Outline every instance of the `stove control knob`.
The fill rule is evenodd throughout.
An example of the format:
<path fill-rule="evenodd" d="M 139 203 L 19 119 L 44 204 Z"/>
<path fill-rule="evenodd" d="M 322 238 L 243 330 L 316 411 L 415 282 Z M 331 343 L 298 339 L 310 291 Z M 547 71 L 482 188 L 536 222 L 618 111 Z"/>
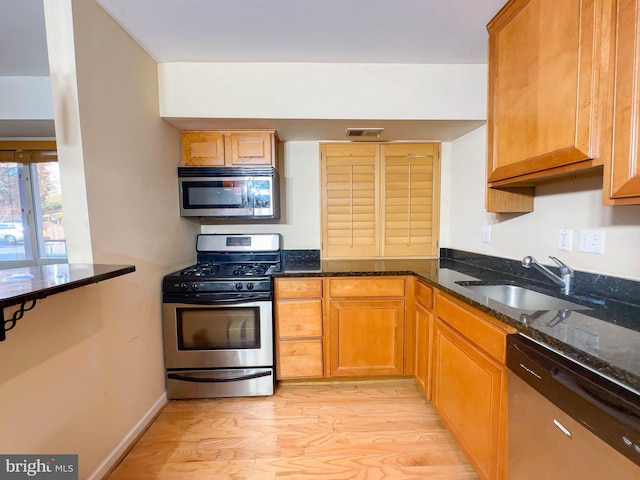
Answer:
<path fill-rule="evenodd" d="M 248 284 L 247 282 L 246 288 L 249 290 L 253 290 L 254 286 L 254 284 L 250 282 Z"/>
<path fill-rule="evenodd" d="M 242 283 L 236 283 L 235 286 L 236 290 L 242 290 L 243 287 Z"/>
<path fill-rule="evenodd" d="M 199 284 L 195 283 L 192 286 L 192 290 L 195 291 L 197 291 L 199 288 Z"/>
<path fill-rule="evenodd" d="M 184 290 L 188 290 L 188 285 L 185 283 L 181 283 L 180 286 L 181 289 Z"/>

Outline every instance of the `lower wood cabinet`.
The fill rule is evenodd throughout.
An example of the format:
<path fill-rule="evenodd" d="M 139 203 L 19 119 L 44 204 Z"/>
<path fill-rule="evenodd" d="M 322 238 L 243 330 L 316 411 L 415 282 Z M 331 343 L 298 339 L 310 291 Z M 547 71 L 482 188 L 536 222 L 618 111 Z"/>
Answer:
<path fill-rule="evenodd" d="M 322 339 L 318 339 L 278 341 L 277 379 L 288 379 L 318 377 L 322 377 L 324 373 L 323 362 Z"/>
<path fill-rule="evenodd" d="M 330 338 L 329 372 L 330 376 L 357 376 L 400 375 L 404 374 L 405 330 L 405 317 L 407 286 L 407 278 L 403 276 L 389 276 L 385 277 L 337 277 L 328 279 L 327 290 Z"/>
<path fill-rule="evenodd" d="M 405 332 L 407 277 L 401 276 L 380 277 L 275 278 L 276 378 L 282 380 L 338 376 L 405 375 Z M 408 374 L 414 370 L 412 364 Z"/>
<path fill-rule="evenodd" d="M 431 400 L 431 378 L 429 364 L 429 351 L 432 323 L 432 314 L 420 305 L 416 305 L 414 314 L 415 326 L 415 354 L 414 377 L 418 386 L 428 400 Z"/>
<path fill-rule="evenodd" d="M 504 361 L 507 333 L 512 333 L 508 326 L 504 329 L 478 316 L 472 311 L 437 293 L 433 329 L 432 352 L 432 403 L 439 416 L 482 479 L 500 480 L 505 478 L 507 413 L 506 367 Z"/>
<path fill-rule="evenodd" d="M 427 400 L 431 400 L 431 365 L 429 352 L 431 351 L 431 339 L 433 335 L 433 315 L 430 313 L 433 308 L 433 288 L 415 279 L 414 288 L 413 319 L 414 323 L 413 327 L 414 331 L 413 372 L 413 377 Z"/>
<path fill-rule="evenodd" d="M 503 368 L 486 356 L 481 353 L 469 342 L 436 318 L 434 329 L 434 366 L 433 405 L 440 417 L 483 478 L 490 479 L 499 478 L 497 474 L 501 420 L 501 411 L 504 407 L 502 396 L 506 376 Z"/>
<path fill-rule="evenodd" d="M 430 351 L 433 323 L 433 317 L 431 311 L 433 303 L 433 289 L 417 280 L 415 286 L 414 317 L 414 378 L 418 386 L 428 400 L 431 400 L 431 382 Z"/>
<path fill-rule="evenodd" d="M 324 320 L 322 302 L 323 282 L 322 278 L 306 278 L 298 279 L 275 279 L 275 308 L 276 354 L 276 376 L 279 380 L 322 377 L 325 372 L 324 366 L 323 339 L 324 331 L 323 324 Z"/>
<path fill-rule="evenodd" d="M 330 302 L 331 356 L 330 376 L 357 376 L 399 374 L 403 374 L 404 316 L 405 300 L 388 300 L 368 299 L 366 300 L 343 300 Z"/>

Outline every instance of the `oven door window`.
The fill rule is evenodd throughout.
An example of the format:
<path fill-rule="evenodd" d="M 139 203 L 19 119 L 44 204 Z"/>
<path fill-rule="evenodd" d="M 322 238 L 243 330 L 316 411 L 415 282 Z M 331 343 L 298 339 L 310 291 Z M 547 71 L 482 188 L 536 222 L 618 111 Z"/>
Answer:
<path fill-rule="evenodd" d="M 220 307 L 222 308 L 177 309 L 177 337 L 179 350 L 217 350 L 240 349 L 255 349 L 260 348 L 260 313 L 258 307 Z"/>
<path fill-rule="evenodd" d="M 182 183 L 183 191 L 183 208 L 188 209 L 217 208 L 250 208 L 252 201 L 249 197 L 252 193 L 250 180 L 228 180 L 222 179 L 213 181 L 186 181 Z"/>

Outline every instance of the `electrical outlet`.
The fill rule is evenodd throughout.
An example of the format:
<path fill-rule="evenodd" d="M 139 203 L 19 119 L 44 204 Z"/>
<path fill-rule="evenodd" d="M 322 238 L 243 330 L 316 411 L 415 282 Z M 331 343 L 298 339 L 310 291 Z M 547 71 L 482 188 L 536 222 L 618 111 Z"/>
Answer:
<path fill-rule="evenodd" d="M 491 239 L 491 227 L 486 225 L 482 227 L 482 242 L 485 243 L 490 243 Z"/>
<path fill-rule="evenodd" d="M 578 251 L 580 252 L 587 253 L 604 254 L 604 238 L 605 232 L 602 230 L 579 230 L 579 240 Z"/>
<path fill-rule="evenodd" d="M 572 230 L 565 229 L 561 229 L 559 232 L 558 244 L 557 249 L 564 251 L 572 251 Z"/>

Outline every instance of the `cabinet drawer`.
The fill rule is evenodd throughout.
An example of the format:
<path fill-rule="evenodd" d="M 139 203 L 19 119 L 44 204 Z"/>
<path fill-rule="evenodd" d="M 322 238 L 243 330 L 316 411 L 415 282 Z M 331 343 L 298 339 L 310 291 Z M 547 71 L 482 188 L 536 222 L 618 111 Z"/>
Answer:
<path fill-rule="evenodd" d="M 402 276 L 395 278 L 372 278 L 364 279 L 336 278 L 330 279 L 330 284 L 329 289 L 331 297 L 405 297 L 405 280 Z"/>
<path fill-rule="evenodd" d="M 436 294 L 435 315 L 472 342 L 501 362 L 505 361 L 507 327 L 502 329 L 484 320 L 470 311 L 458 305 L 440 294 Z"/>
<path fill-rule="evenodd" d="M 318 298 L 322 297 L 322 279 L 316 278 L 318 279 L 276 279 L 276 295 L 279 299 L 300 298 Z"/>
<path fill-rule="evenodd" d="M 278 352 L 279 350 L 278 362 L 276 366 L 278 379 L 296 378 L 305 377 L 317 377 L 323 375 L 323 366 L 322 343 L 321 338 L 316 340 L 294 341 L 280 341 L 278 344 Z"/>
<path fill-rule="evenodd" d="M 418 281 L 416 281 L 415 286 L 415 301 L 430 310 L 433 308 L 433 289 L 429 286 Z"/>
<path fill-rule="evenodd" d="M 276 316 L 278 324 L 278 332 L 279 338 L 322 337 L 322 303 L 320 299 L 315 300 L 277 302 L 276 306 Z"/>

